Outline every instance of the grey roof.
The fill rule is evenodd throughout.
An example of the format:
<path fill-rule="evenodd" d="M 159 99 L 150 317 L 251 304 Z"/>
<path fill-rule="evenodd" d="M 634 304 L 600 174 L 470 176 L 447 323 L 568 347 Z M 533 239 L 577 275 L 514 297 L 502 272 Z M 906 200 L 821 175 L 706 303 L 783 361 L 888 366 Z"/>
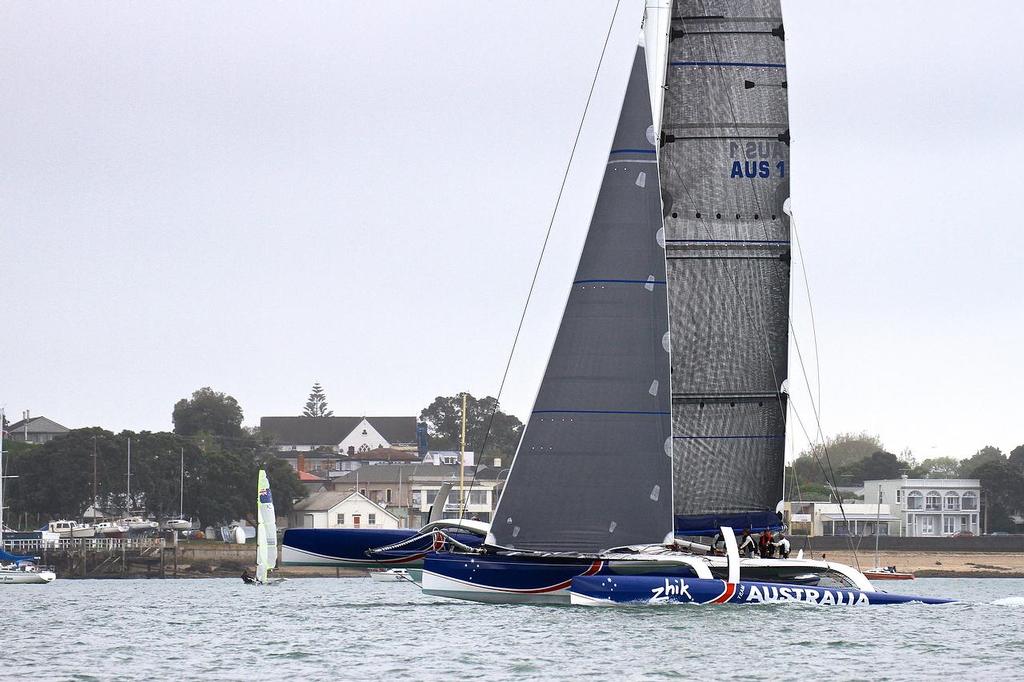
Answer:
<path fill-rule="evenodd" d="M 27 420 L 27 429 L 29 433 L 47 433 L 60 434 L 67 433 L 69 429 L 43 416 L 33 417 Z M 26 425 L 26 420 L 21 420 L 8 426 L 8 432 L 20 431 L 24 432 Z M 414 441 L 415 439 L 415 427 L 414 429 Z"/>
<path fill-rule="evenodd" d="M 336 446 L 357 427 L 364 417 L 263 417 L 260 426 L 262 432 L 272 435 L 278 443 L 300 445 L 323 445 Z M 416 416 L 407 417 L 365 417 L 368 422 L 391 444 L 416 443 Z"/>
<path fill-rule="evenodd" d="M 328 491 L 324 491 L 313 494 L 299 502 L 293 507 L 294 511 L 327 511 L 340 503 L 353 494 L 351 491 L 340 492 Z"/>
<path fill-rule="evenodd" d="M 406 464 L 385 464 L 381 465 L 365 466 L 341 476 L 332 477 L 332 481 L 337 485 L 354 485 L 358 479 L 360 485 L 365 484 L 390 483 L 407 482 L 411 480 L 423 483 L 458 480 L 459 470 L 458 465 Z M 493 481 L 501 470 L 490 467 L 485 467 L 475 475 L 477 481 Z M 474 478 L 474 467 L 466 467 L 465 476 L 467 486 Z"/>

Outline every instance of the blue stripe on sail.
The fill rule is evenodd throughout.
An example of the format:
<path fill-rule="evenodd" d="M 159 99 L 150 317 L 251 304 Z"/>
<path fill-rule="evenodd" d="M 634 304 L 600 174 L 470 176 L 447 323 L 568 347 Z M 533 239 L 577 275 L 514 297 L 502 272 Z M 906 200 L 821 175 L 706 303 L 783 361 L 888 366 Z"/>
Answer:
<path fill-rule="evenodd" d="M 668 239 L 668 243 L 725 243 L 748 244 L 782 244 L 787 245 L 791 243 L 789 240 L 755 240 L 733 239 Z"/>
<path fill-rule="evenodd" d="M 785 439 L 785 434 L 768 434 L 766 435 L 710 435 L 698 436 L 694 435 L 686 436 L 673 436 L 674 439 L 702 440 L 705 439 Z"/>
<path fill-rule="evenodd" d="M 736 62 L 709 62 L 687 61 L 681 61 L 679 62 L 671 62 L 671 66 L 711 66 L 734 67 L 752 67 L 775 68 L 785 68 L 786 64 L 770 63 Z"/>
<path fill-rule="evenodd" d="M 643 415 L 650 415 L 667 416 L 671 414 L 670 412 L 656 411 L 639 411 L 617 410 L 534 410 L 531 414 L 550 414 L 554 413 L 559 414 L 620 414 Z"/>
<path fill-rule="evenodd" d="M 656 154 L 656 150 L 650 149 L 612 149 L 610 154 L 630 153 L 647 154 Z"/>
<path fill-rule="evenodd" d="M 647 284 L 654 284 L 663 285 L 667 283 L 663 280 L 644 280 L 622 279 L 587 279 L 585 280 L 577 280 L 572 283 L 575 284 L 602 283 L 624 283 Z"/>

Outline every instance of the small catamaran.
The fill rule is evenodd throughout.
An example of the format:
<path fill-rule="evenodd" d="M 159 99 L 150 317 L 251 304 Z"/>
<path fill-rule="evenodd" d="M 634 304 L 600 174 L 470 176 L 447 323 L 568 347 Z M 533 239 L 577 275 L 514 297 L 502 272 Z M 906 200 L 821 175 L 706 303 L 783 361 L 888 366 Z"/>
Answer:
<path fill-rule="evenodd" d="M 270 572 L 277 566 L 277 532 L 275 512 L 269 481 L 265 471 L 260 468 L 258 476 L 257 527 L 257 550 L 256 573 L 254 584 L 263 585 L 279 584 L 284 578 L 270 578 Z"/>
<path fill-rule="evenodd" d="M 779 0 L 664 0 L 648 3 L 645 32 L 636 51 L 602 185 L 556 339 L 532 411 L 484 544 L 478 548 L 448 540 L 424 559 L 422 588 L 428 594 L 487 602 L 724 604 L 792 601 L 837 606 L 950 601 L 879 592 L 859 570 L 835 562 L 739 557 L 734 530 L 781 530 L 776 509 L 783 492 L 790 273 L 789 134 L 784 38 Z M 727 555 L 713 556 L 698 538 L 722 533 Z"/>

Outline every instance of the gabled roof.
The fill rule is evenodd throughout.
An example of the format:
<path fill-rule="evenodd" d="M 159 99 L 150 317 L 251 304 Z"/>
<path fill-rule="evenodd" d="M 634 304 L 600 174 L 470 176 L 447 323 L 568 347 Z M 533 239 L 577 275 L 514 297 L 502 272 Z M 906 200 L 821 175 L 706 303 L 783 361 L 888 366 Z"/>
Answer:
<path fill-rule="evenodd" d="M 29 433 L 66 433 L 71 430 L 43 416 L 38 417 L 33 417 L 27 420 L 27 429 Z M 26 427 L 26 420 L 21 420 L 8 426 L 8 432 L 12 432 L 19 431 L 24 432 Z"/>
<path fill-rule="evenodd" d="M 260 425 L 261 431 L 273 436 L 278 443 L 293 445 L 317 445 L 336 446 L 360 424 L 364 417 L 262 417 Z M 390 444 L 416 443 L 416 417 L 365 417 L 365 418 Z"/>
<path fill-rule="evenodd" d="M 382 513 L 387 514 L 397 520 L 396 516 L 380 505 L 357 492 L 341 492 L 325 491 L 313 494 L 296 504 L 293 509 L 295 512 L 310 511 L 317 512 L 328 511 L 353 497 L 357 498 L 375 507 Z"/>
<path fill-rule="evenodd" d="M 304 471 L 300 471 L 296 473 L 298 477 L 301 482 L 323 482 L 326 480 L 309 472 Z"/>

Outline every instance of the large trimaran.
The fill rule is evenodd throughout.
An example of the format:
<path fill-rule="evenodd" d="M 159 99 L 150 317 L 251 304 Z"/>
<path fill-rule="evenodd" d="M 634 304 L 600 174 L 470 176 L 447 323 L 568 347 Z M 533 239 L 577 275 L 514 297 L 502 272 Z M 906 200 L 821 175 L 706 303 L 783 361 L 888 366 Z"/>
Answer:
<path fill-rule="evenodd" d="M 650 0 L 602 184 L 564 313 L 538 394 L 484 542 L 466 543 L 436 527 L 368 554 L 377 561 L 402 561 L 416 542 L 423 563 L 422 588 L 428 594 L 479 601 L 596 604 L 640 602 L 733 603 L 792 601 L 838 605 L 949 601 L 879 592 L 860 571 L 840 563 L 802 559 L 739 558 L 734 530 L 781 529 L 777 507 L 783 495 L 790 268 L 789 135 L 784 33 L 779 0 Z M 713 556 L 701 544 L 683 539 L 722 533 L 727 555 Z"/>

